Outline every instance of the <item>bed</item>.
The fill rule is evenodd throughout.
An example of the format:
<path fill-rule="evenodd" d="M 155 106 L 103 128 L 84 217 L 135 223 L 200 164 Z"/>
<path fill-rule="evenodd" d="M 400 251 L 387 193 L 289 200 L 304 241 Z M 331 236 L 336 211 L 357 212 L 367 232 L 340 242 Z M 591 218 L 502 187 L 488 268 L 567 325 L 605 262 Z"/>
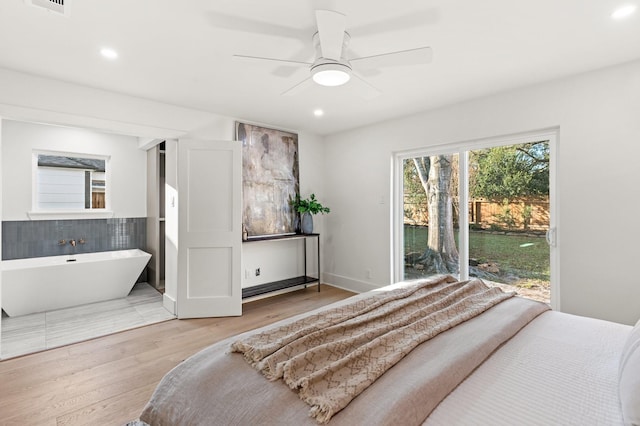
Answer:
<path fill-rule="evenodd" d="M 459 282 L 449 275 L 416 281 L 408 281 L 352 297 L 320 309 L 218 342 L 187 359 L 164 376 L 139 418 L 140 425 L 316 425 L 323 422 L 332 425 L 479 425 L 551 425 L 640 425 L 640 322 L 634 327 L 551 311 L 547 305 L 490 289 L 478 280 Z M 345 350 L 348 361 L 334 354 L 344 348 L 353 327 L 369 327 L 352 331 L 359 343 Z M 417 298 L 423 304 L 416 308 L 403 298 Z M 455 294 L 470 291 L 483 293 L 464 293 L 459 301 L 451 299 Z M 382 339 L 385 344 L 374 346 L 373 342 Z"/>

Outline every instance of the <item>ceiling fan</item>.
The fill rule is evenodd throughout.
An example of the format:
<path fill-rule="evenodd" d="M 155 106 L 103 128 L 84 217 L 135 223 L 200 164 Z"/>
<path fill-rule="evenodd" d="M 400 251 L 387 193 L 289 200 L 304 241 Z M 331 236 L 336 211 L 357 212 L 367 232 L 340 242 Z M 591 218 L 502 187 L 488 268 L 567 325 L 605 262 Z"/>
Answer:
<path fill-rule="evenodd" d="M 354 70 L 372 69 L 392 66 L 425 64 L 430 62 L 432 57 L 432 49 L 428 47 L 422 47 L 364 57 L 347 58 L 346 51 L 351 38 L 346 29 L 346 15 L 330 10 L 315 10 L 317 31 L 313 36 L 313 41 L 315 48 L 315 60 L 310 62 L 242 55 L 233 55 L 234 59 L 253 61 L 269 61 L 277 64 L 309 68 L 310 76 L 282 93 L 284 95 L 293 95 L 307 88 L 314 83 L 324 86 L 340 86 L 350 81 L 356 88 L 361 97 L 367 100 L 377 97 L 381 92 L 356 74 Z"/>

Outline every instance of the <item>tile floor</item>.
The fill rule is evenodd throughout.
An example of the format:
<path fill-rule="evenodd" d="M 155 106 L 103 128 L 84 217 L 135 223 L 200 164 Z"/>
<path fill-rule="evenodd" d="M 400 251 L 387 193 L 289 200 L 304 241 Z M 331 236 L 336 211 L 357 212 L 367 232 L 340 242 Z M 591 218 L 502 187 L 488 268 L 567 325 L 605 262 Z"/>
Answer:
<path fill-rule="evenodd" d="M 175 317 L 162 307 L 162 294 L 146 283 L 137 283 L 126 298 L 90 304 L 48 312 L 12 317 L 3 316 L 1 322 L 2 331 L 1 335 L 0 358 L 5 359 L 29 353 L 77 342 L 136 327 L 164 321 Z"/>

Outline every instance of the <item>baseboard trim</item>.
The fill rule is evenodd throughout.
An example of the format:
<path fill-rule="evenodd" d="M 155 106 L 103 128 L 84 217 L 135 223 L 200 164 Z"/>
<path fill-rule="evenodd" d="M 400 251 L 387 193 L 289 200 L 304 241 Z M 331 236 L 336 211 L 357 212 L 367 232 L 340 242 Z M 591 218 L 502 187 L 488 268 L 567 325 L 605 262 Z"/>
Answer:
<path fill-rule="evenodd" d="M 165 293 L 163 295 L 163 307 L 172 314 L 176 316 L 176 301 Z"/>
<path fill-rule="evenodd" d="M 376 289 L 382 287 L 367 282 L 361 281 L 346 277 L 334 274 L 328 273 L 322 273 L 322 282 L 329 285 L 346 290 L 358 293 L 362 293 Z"/>

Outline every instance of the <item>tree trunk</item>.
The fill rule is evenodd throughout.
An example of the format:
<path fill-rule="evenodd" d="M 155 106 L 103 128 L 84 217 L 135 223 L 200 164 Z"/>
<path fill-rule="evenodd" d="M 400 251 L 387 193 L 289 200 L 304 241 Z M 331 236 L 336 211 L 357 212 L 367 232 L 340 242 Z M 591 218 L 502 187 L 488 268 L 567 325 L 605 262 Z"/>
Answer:
<path fill-rule="evenodd" d="M 414 163 L 417 169 L 423 186 L 427 195 L 429 224 L 427 249 L 418 262 L 424 264 L 425 273 L 458 273 L 459 269 L 458 260 L 458 252 L 455 243 L 453 225 L 453 210 L 451 185 L 452 163 L 452 155 L 441 155 L 437 156 L 415 158 Z"/>

